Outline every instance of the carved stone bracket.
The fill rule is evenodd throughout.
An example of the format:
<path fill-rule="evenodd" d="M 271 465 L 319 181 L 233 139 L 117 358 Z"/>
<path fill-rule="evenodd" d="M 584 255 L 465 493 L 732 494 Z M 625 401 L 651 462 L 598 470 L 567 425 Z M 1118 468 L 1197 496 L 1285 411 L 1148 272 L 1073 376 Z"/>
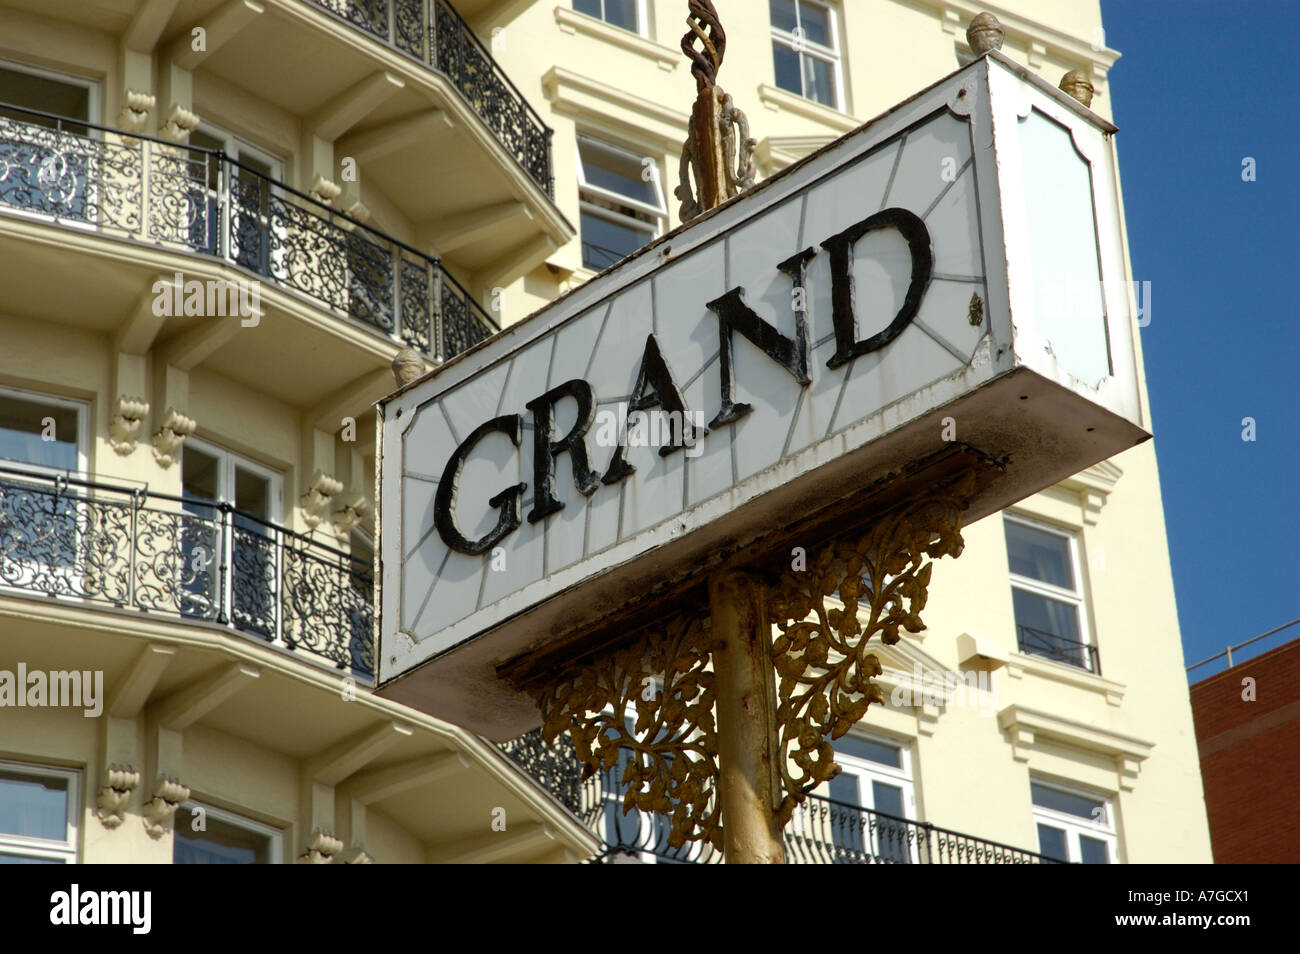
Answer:
<path fill-rule="evenodd" d="M 96 802 L 97 806 L 96 815 L 106 829 L 112 830 L 120 826 L 124 820 L 124 811 L 133 791 L 139 784 L 140 774 L 129 766 L 111 764 L 105 773 L 105 783 L 97 794 Z"/>
<path fill-rule="evenodd" d="M 120 395 L 117 400 L 109 426 L 110 438 L 109 442 L 117 454 L 124 456 L 131 454 L 136 448 L 145 418 L 150 411 L 150 404 L 142 399 Z"/>
<path fill-rule="evenodd" d="M 177 104 L 173 104 L 167 119 L 159 128 L 159 133 L 161 137 L 178 142 L 184 142 L 194 130 L 198 128 L 200 120 L 197 114 Z"/>
<path fill-rule="evenodd" d="M 168 407 L 159 426 L 152 439 L 155 459 L 162 468 L 167 469 L 174 463 L 185 438 L 193 434 L 197 426 L 194 420 L 183 415 L 173 407 Z"/>
<path fill-rule="evenodd" d="M 330 503 L 343 489 L 342 482 L 318 469 L 314 473 L 307 492 L 300 498 L 300 504 L 303 514 L 304 523 L 309 527 L 316 528 L 329 509 Z"/>
<path fill-rule="evenodd" d="M 883 672 L 878 657 L 867 649 L 873 635 L 889 646 L 899 642 L 901 629 L 915 634 L 925 628 L 919 614 L 925 606 L 933 558 L 962 553 L 961 520 L 975 477 L 967 475 L 948 488 L 887 513 L 856 540 L 831 542 L 803 571 L 787 570 L 777 583 L 768 603 L 771 620 L 780 632 L 772 646 L 773 665 L 778 677 L 777 697 L 778 763 L 786 795 L 780 809 L 782 824 L 788 822 L 797 804 L 819 785 L 839 773 L 830 741 L 844 735 L 863 717 L 872 702 L 884 704 L 884 694 L 871 680 Z M 844 609 L 826 603 L 837 596 Z"/>
<path fill-rule="evenodd" d="M 158 779 L 154 789 L 154 797 L 145 803 L 143 810 L 144 815 L 143 822 L 146 830 L 152 838 L 159 838 L 165 833 L 179 805 L 190 796 L 190 789 L 179 782 L 176 778 L 163 776 Z"/>
<path fill-rule="evenodd" d="M 126 89 L 124 93 L 123 102 L 118 115 L 118 123 L 121 128 L 130 132 L 142 132 L 147 124 L 149 115 L 156 106 L 156 96 L 130 89 Z"/>
<path fill-rule="evenodd" d="M 328 205 L 341 194 L 342 189 L 339 185 L 321 175 L 317 174 L 309 191 L 311 196 L 324 204 Z"/>
<path fill-rule="evenodd" d="M 619 783 L 624 788 L 623 811 L 660 812 L 671 819 L 670 847 L 680 847 L 688 841 L 701 840 L 722 848 L 721 818 L 717 799 L 717 748 L 711 651 L 704 621 L 696 617 L 683 617 L 670 621 L 661 631 L 645 634 L 631 644 L 561 677 L 539 693 L 544 739 L 549 742 L 568 729 L 586 777 L 615 768 L 625 752 L 625 767 Z M 637 713 L 633 730 L 628 730 L 625 715 L 631 709 Z"/>
<path fill-rule="evenodd" d="M 346 538 L 352 529 L 364 522 L 373 510 L 373 506 L 365 495 L 358 495 L 354 500 L 334 513 L 334 524 L 336 535 L 340 538 Z"/>
<path fill-rule="evenodd" d="M 318 829 L 313 832 L 306 851 L 297 860 L 297 864 L 326 864 L 333 863 L 334 859 L 343 849 L 343 844 L 341 840 L 328 833 Z"/>

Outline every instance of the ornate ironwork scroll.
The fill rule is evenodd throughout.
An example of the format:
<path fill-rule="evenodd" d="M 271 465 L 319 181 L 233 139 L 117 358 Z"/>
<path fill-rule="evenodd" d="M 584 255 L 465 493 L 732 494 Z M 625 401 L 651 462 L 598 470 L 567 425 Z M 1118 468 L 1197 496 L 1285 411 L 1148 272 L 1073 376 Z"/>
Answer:
<path fill-rule="evenodd" d="M 692 64 L 691 69 L 697 83 L 697 99 L 693 109 L 688 136 L 683 146 L 679 166 L 679 183 L 673 192 L 680 201 L 679 215 L 682 222 L 687 222 L 730 197 L 753 185 L 755 172 L 752 156 L 757 141 L 750 137 L 746 116 L 716 83 L 726 48 L 726 36 L 711 0 L 689 0 L 688 31 L 681 40 L 681 48 Z M 693 171 L 696 188 L 692 189 L 690 178 Z"/>
<path fill-rule="evenodd" d="M 677 848 L 689 841 L 704 841 L 722 849 L 722 828 L 717 796 L 717 746 L 711 653 L 701 618 L 681 617 L 670 621 L 661 632 L 648 633 L 625 647 L 562 676 L 539 693 L 544 739 L 550 741 L 568 729 L 586 778 L 616 766 L 622 753 L 626 764 L 621 780 L 624 814 L 634 807 L 643 812 L 656 812 L 670 819 L 669 847 Z M 637 713 L 633 728 L 627 725 L 629 710 Z"/>
<path fill-rule="evenodd" d="M 867 649 L 873 635 L 889 646 L 900 641 L 900 630 L 916 633 L 925 628 L 919 614 L 925 605 L 934 557 L 961 555 L 964 544 L 959 527 L 975 477 L 969 473 L 946 488 L 887 513 L 856 540 L 831 542 L 803 571 L 784 571 L 769 599 L 771 621 L 780 632 L 772 644 L 772 662 L 778 678 L 777 699 L 778 763 L 786 795 L 780 807 L 781 824 L 788 823 L 796 807 L 814 788 L 839 774 L 830 740 L 843 736 L 865 713 L 872 702 L 884 704 L 884 695 L 871 680 L 883 671 L 876 655 Z M 826 605 L 837 597 L 844 606 Z"/>

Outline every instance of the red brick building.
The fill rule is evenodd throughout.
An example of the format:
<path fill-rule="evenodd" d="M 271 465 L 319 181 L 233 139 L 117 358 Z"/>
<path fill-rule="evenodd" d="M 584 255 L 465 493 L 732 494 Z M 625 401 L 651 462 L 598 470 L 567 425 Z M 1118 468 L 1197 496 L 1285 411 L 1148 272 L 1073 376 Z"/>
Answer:
<path fill-rule="evenodd" d="M 1215 863 L 1300 863 L 1300 638 L 1194 684 L 1190 691 Z"/>

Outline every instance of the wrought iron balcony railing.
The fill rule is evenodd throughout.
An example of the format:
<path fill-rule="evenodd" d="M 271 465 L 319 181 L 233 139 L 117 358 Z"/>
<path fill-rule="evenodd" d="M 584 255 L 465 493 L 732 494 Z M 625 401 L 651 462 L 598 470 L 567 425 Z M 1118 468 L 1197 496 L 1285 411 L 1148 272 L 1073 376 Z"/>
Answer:
<path fill-rule="evenodd" d="M 796 811 L 783 836 L 788 864 L 996 864 L 1059 863 L 1050 857 L 931 825 L 816 796 L 810 796 Z M 612 861 L 628 857 L 653 856 L 658 863 L 721 863 L 723 856 L 709 845 L 689 844 L 676 849 L 669 844 L 670 824 L 664 816 L 644 814 L 635 809 L 623 814 L 621 778 L 628 756 L 623 756 L 615 766 L 584 780 L 570 740 L 564 735 L 548 746 L 541 741 L 540 731 L 535 730 L 501 746 L 509 756 L 604 840 L 606 853 L 595 861 Z"/>
<path fill-rule="evenodd" d="M 312 5 L 328 11 L 363 32 L 446 76 L 528 175 L 553 198 L 554 186 L 550 130 L 451 4 L 443 0 L 305 0 Z"/>
<path fill-rule="evenodd" d="M 1018 625 L 1018 648 L 1022 652 L 1080 668 L 1099 676 L 1101 672 L 1097 647 L 1093 645 L 1034 628 Z"/>
<path fill-rule="evenodd" d="M 53 476 L 0 466 L 0 595 L 22 593 L 99 604 L 185 620 L 217 623 L 253 639 L 262 640 L 314 662 L 370 681 L 374 672 L 372 567 L 348 554 L 218 502 L 146 492 L 60 475 Z"/>
<path fill-rule="evenodd" d="M 0 103 L 0 210 L 41 218 L 69 227 L 91 229 L 135 241 L 217 258 L 308 300 L 338 316 L 358 322 L 439 360 L 453 356 L 493 334 L 498 326 L 464 288 L 434 259 L 220 152 L 121 131 Z"/>

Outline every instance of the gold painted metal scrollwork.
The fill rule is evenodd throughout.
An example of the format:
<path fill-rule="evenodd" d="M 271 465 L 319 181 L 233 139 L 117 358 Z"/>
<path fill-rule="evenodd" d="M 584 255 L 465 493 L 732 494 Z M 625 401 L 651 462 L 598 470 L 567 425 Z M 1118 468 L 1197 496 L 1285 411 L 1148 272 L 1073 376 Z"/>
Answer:
<path fill-rule="evenodd" d="M 786 570 L 773 589 L 768 603 L 772 621 L 780 632 L 772 644 L 772 662 L 778 679 L 777 700 L 778 762 L 785 796 L 780 807 L 780 823 L 787 824 L 797 805 L 816 787 L 839 773 L 830 741 L 841 737 L 864 716 L 871 702 L 884 704 L 884 695 L 872 679 L 883 672 L 878 657 L 867 648 L 873 635 L 889 646 L 899 641 L 900 630 L 916 633 L 925 628 L 919 614 L 925 605 L 934 557 L 960 555 L 964 545 L 959 527 L 972 479 L 969 475 L 946 490 L 887 514 L 855 541 L 830 543 L 805 570 Z M 837 596 L 844 606 L 826 605 Z"/>
<path fill-rule="evenodd" d="M 707 841 L 720 850 L 723 843 L 717 791 L 717 746 L 711 654 L 703 619 L 686 616 L 670 621 L 662 631 L 648 634 L 596 662 L 585 665 L 543 689 L 539 697 L 544 739 L 548 742 L 568 729 L 583 767 L 583 778 L 617 767 L 622 752 L 626 765 L 619 783 L 624 790 L 623 811 L 657 812 L 671 819 L 669 846 L 677 849 L 689 841 Z M 635 727 L 628 731 L 625 712 L 636 711 Z"/>

